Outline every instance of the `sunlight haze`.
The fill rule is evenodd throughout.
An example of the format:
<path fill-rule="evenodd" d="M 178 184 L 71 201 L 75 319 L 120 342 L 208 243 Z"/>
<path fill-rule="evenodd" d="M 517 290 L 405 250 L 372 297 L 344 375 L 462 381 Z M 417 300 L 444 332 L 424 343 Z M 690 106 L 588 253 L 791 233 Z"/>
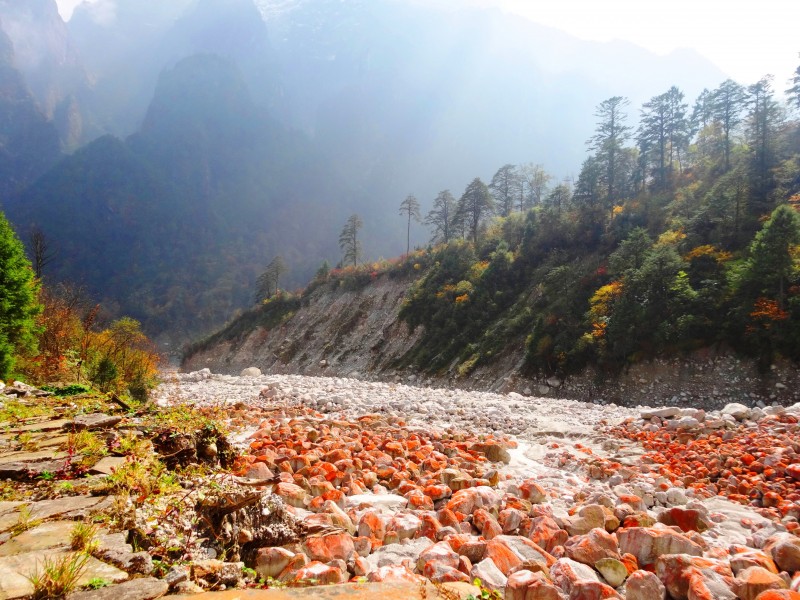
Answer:
<path fill-rule="evenodd" d="M 692 49 L 706 57 L 742 84 L 751 84 L 767 74 L 775 75 L 775 88 L 781 92 L 796 67 L 800 46 L 796 36 L 796 25 L 800 20 L 800 3 L 792 0 L 763 0 L 758 3 L 678 0 L 642 2 L 638 0 L 561 0 L 557 2 L 537 2 L 530 0 L 471 0 L 474 5 L 494 7 L 526 17 L 532 21 L 558 29 L 583 39 L 607 42 L 615 40 L 627 41 L 662 55 L 680 49 Z M 61 14 L 66 20 L 83 0 L 57 0 Z M 454 6 L 462 3 L 449 0 L 415 0 L 421 3 Z"/>

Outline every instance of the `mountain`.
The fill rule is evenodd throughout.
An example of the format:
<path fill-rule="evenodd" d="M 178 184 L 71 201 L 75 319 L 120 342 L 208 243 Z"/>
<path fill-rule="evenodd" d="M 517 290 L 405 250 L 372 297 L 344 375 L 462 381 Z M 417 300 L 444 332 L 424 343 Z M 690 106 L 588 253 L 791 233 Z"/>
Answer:
<path fill-rule="evenodd" d="M 0 0 L 0 18 L 3 30 L 8 37 L 14 50 L 16 67 L 22 75 L 40 110 L 57 128 L 64 147 L 73 148 L 99 135 L 87 106 L 90 93 L 90 82 L 79 55 L 73 44 L 66 26 L 59 14 L 55 0 Z"/>
<path fill-rule="evenodd" d="M 347 212 L 335 190 L 344 187 L 314 159 L 314 150 L 302 135 L 279 126 L 255 106 L 237 69 L 229 61 L 213 55 L 199 55 L 185 59 L 162 75 L 141 131 L 124 141 L 106 135 L 65 159 L 4 209 L 22 230 L 38 225 L 57 254 L 54 278 L 76 282 L 116 313 L 126 313 L 145 322 L 148 330 L 166 344 L 186 340 L 225 320 L 236 308 L 248 304 L 253 292 L 252 283 L 261 268 L 277 253 L 282 253 L 303 278 L 308 276 L 332 251 L 329 217 L 344 220 Z"/>
<path fill-rule="evenodd" d="M 5 33 L 0 22 L 0 198 L 6 198 L 21 191 L 54 164 L 60 156 L 59 138 L 57 130 L 46 118 L 38 108 L 25 83 L 24 77 L 16 68 L 13 44 Z"/>
<path fill-rule="evenodd" d="M 426 6 L 406 0 L 179 0 L 167 3 L 150 0 L 104 0 L 79 6 L 67 26 L 57 18 L 53 0 L 0 1 L 0 14 L 13 15 L 16 33 L 36 29 L 33 35 L 11 34 L 13 49 L 26 48 L 23 77 L 64 144 L 95 138 L 22 193 L 5 201 L 10 217 L 21 230 L 37 222 L 63 254 L 51 277 L 82 282 L 116 311 L 124 310 L 144 320 L 147 330 L 174 342 L 213 328 L 237 308 L 247 306 L 256 275 L 275 254 L 283 254 L 291 270 L 283 285 L 302 285 L 324 259 L 338 261 L 337 235 L 348 214 L 359 213 L 365 223 L 362 239 L 367 259 L 394 255 L 405 247 L 404 223 L 397 215 L 399 200 L 414 192 L 426 212 L 439 189 L 450 188 L 457 197 L 476 175 L 488 180 L 503 163 L 538 162 L 558 179 L 576 174 L 595 124 L 594 107 L 610 95 L 629 95 L 634 105 L 677 84 L 691 96 L 725 77 L 706 61 L 681 52 L 662 58 L 630 45 L 585 42 L 500 11 Z M 416 226 L 411 243 L 427 244 L 428 233 Z M 34 49 L 41 50 L 42 62 L 33 61 Z M 82 123 L 75 131 L 63 123 Z"/>

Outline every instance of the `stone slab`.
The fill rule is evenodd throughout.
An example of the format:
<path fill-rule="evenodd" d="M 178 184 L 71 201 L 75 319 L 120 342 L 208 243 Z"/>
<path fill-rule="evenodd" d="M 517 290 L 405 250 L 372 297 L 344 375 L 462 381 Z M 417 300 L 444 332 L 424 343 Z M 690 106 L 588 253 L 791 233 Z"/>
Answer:
<path fill-rule="evenodd" d="M 435 586 L 427 581 L 425 585 L 409 582 L 391 583 L 353 583 L 313 587 L 258 590 L 247 589 L 241 590 L 229 590 L 221 592 L 211 592 L 188 596 L 170 596 L 170 599 L 217 600 L 376 600 L 408 600 L 416 598 L 438 599 L 445 600 L 447 596 L 439 593 Z M 480 590 L 468 584 L 449 584 L 442 586 L 464 600 L 471 594 L 476 597 L 480 597 Z"/>
<path fill-rule="evenodd" d="M 21 533 L 0 546 L 0 556 L 8 556 L 30 552 L 61 547 L 65 548 L 69 545 L 71 533 L 76 523 L 72 521 L 52 521 L 38 526 Z"/>
<path fill-rule="evenodd" d="M 125 464 L 127 459 L 124 457 L 106 456 L 96 463 L 89 471 L 90 474 L 111 475 L 114 470 Z"/>
<path fill-rule="evenodd" d="M 29 596 L 33 591 L 33 587 L 29 579 L 46 560 L 52 561 L 59 560 L 74 553 L 58 551 L 39 551 L 4 557 L 0 557 L 0 600 L 9 600 Z M 101 578 L 113 583 L 119 583 L 128 580 L 128 574 L 110 565 L 101 562 L 94 558 L 89 558 L 84 571 L 78 582 L 79 587 L 85 585 L 94 578 Z"/>
<path fill-rule="evenodd" d="M 72 593 L 67 596 L 67 600 L 151 600 L 163 596 L 168 590 L 168 582 L 150 577 L 131 580 L 120 584 L 99 589 Z"/>

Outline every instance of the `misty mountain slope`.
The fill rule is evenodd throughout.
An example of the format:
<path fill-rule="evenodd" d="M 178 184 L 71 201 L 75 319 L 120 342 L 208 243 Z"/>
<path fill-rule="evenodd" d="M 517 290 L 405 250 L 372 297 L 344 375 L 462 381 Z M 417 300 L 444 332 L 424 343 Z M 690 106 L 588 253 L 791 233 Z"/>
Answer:
<path fill-rule="evenodd" d="M 124 312 L 144 321 L 149 332 L 163 335 L 161 341 L 182 340 L 209 330 L 251 299 L 255 277 L 274 254 L 282 252 L 301 278 L 307 278 L 335 245 L 335 232 L 330 230 L 329 214 L 343 220 L 348 212 L 334 191 L 344 187 L 319 167 L 306 140 L 276 124 L 256 109 L 236 69 L 229 62 L 211 54 L 187 58 L 162 76 L 142 131 L 123 142 L 108 135 L 65 159 L 6 209 L 10 217 L 21 230 L 36 224 L 44 231 L 57 255 L 50 278 L 78 282 L 115 312 Z M 325 206 L 314 199 L 325 197 Z"/>
<path fill-rule="evenodd" d="M 0 198 L 6 198 L 22 190 L 55 163 L 60 155 L 58 132 L 40 111 L 25 84 L 23 76 L 15 67 L 15 55 L 11 41 L 5 34 L 0 21 Z"/>
<path fill-rule="evenodd" d="M 64 148 L 72 148 L 99 135 L 89 109 L 90 82 L 70 35 L 58 12 L 55 0 L 0 0 L 0 18 L 3 30 L 10 40 L 14 49 L 16 67 L 23 76 L 40 110 L 57 128 Z"/>

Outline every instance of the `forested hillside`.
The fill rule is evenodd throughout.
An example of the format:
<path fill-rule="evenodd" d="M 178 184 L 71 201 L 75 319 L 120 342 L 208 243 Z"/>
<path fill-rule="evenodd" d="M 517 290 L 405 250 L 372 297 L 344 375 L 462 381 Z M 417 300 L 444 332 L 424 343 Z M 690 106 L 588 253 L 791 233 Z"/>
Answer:
<path fill-rule="evenodd" d="M 396 262 L 369 264 L 321 273 L 302 297 L 277 295 L 191 352 L 226 339 L 234 341 L 256 325 L 269 327 L 290 317 L 318 285 L 367 286 L 378 277 L 405 274 L 415 277 L 398 316 L 413 330 L 422 328 L 423 334 L 397 364 L 433 373 L 447 372 L 464 376 L 524 342 L 528 372 L 565 375 L 591 364 L 612 375 L 635 361 L 720 344 L 757 359 L 766 370 L 776 356 L 800 359 L 800 125 L 790 111 L 800 107 L 800 68 L 784 104 L 778 100 L 770 77 L 746 88 L 730 80 L 702 93 L 692 105 L 675 86 L 640 106 L 638 120 L 631 119 L 626 98 L 612 97 L 597 106 L 595 132 L 588 141 L 589 152 L 576 182 L 554 182 L 544 173 L 507 165 L 498 170 L 489 185 L 475 178 L 457 201 L 449 191 L 442 191 L 426 220 L 434 234 L 431 246 Z"/>

